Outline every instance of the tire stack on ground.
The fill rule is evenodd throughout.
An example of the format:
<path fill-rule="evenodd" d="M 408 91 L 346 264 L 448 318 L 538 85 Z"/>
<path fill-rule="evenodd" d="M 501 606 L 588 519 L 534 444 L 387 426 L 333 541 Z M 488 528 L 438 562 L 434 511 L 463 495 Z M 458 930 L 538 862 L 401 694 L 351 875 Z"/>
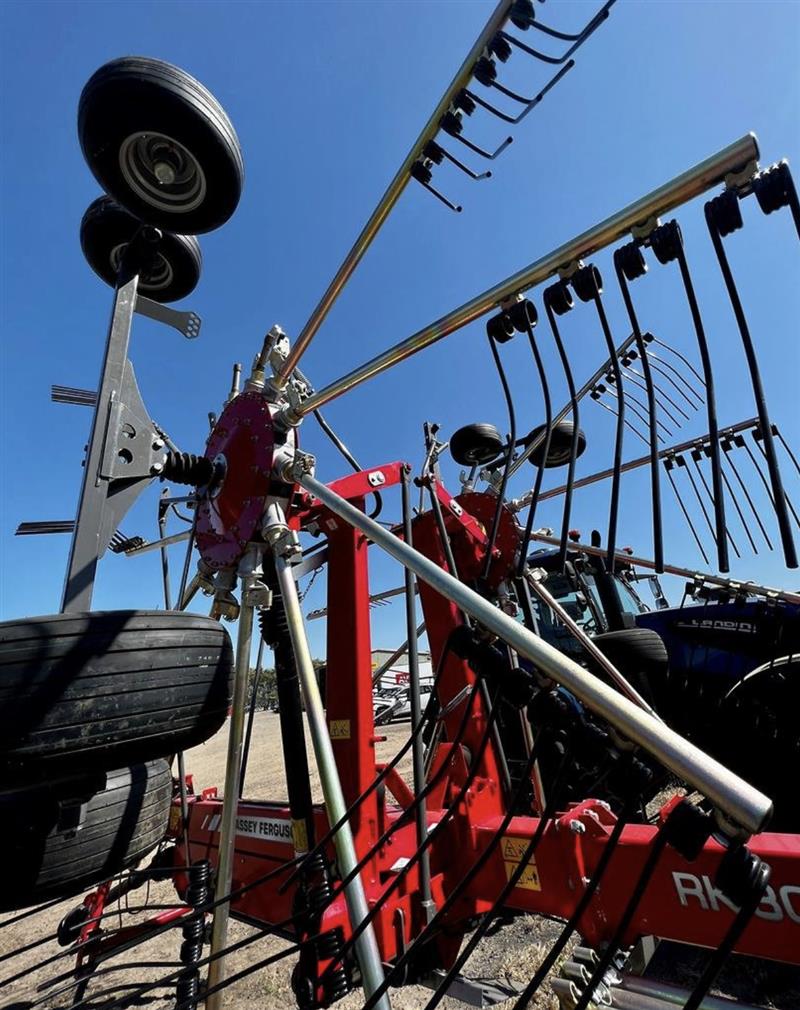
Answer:
<path fill-rule="evenodd" d="M 0 859 L 4 868 L 4 885 L 0 893 L 0 912 L 78 893 L 139 861 L 165 837 L 173 791 L 170 763 L 174 754 L 208 740 L 223 725 L 229 706 L 234 654 L 227 631 L 215 620 L 184 612 L 117 611 L 44 617 L 0 623 Z"/>

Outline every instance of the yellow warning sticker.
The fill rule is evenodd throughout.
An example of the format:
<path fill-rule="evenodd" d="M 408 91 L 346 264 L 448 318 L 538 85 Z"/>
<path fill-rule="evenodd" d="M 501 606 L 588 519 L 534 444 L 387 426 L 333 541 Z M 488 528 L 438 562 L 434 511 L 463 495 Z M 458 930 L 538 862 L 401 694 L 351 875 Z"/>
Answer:
<path fill-rule="evenodd" d="M 330 723 L 330 736 L 332 740 L 350 740 L 350 719 L 343 719 L 341 720 L 332 720 Z"/>
<path fill-rule="evenodd" d="M 293 846 L 296 853 L 304 853 L 308 851 L 308 838 L 305 820 L 296 820 L 292 819 L 292 836 Z"/>
<path fill-rule="evenodd" d="M 168 834 L 177 834 L 180 830 L 182 826 L 181 808 L 174 804 L 170 809 L 168 828 Z"/>
<path fill-rule="evenodd" d="M 507 880 L 511 878 L 518 870 L 529 842 L 530 838 L 506 837 L 501 840 L 501 848 Z M 514 886 L 530 890 L 541 891 L 541 884 L 535 860 L 531 855 Z"/>

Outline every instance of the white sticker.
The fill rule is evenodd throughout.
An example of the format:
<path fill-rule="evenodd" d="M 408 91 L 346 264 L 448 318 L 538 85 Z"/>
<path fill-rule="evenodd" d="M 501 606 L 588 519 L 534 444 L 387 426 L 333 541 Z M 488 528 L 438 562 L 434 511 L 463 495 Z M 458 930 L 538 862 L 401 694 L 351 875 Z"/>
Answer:
<path fill-rule="evenodd" d="M 290 819 L 240 816 L 236 820 L 236 832 L 238 836 L 249 837 L 269 841 L 292 844 L 292 831 Z"/>

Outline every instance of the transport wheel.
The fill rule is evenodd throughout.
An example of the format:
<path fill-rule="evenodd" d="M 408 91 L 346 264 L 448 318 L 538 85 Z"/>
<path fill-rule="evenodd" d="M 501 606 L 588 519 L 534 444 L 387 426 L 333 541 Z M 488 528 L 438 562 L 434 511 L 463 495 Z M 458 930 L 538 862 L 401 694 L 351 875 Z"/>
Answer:
<path fill-rule="evenodd" d="M 668 667 L 668 656 L 665 644 L 658 633 L 648 628 L 630 628 L 594 635 L 592 641 L 625 677 L 642 697 L 652 706 L 660 688 L 666 679 Z"/>
<path fill-rule="evenodd" d="M 545 468 L 554 468 L 566 465 L 570 462 L 574 426 L 571 421 L 563 420 L 552 426 L 549 450 L 544 464 Z M 541 466 L 544 458 L 544 443 L 542 443 L 530 454 L 529 461 L 536 466 Z M 583 431 L 579 429 L 578 433 L 576 458 L 580 457 L 586 448 L 586 439 Z M 533 430 L 527 438 L 528 443 L 546 433 L 546 425 L 541 425 Z"/>
<path fill-rule="evenodd" d="M 81 93 L 78 111 L 78 135 L 85 160 L 100 185 L 123 206 L 147 224 L 184 234 L 209 232 L 225 223 L 237 207 L 243 186 L 244 170 L 240 146 L 234 129 L 222 106 L 200 82 L 172 64 L 145 57 L 124 57 L 107 62 L 92 75 Z"/>
<path fill-rule="evenodd" d="M 0 911 L 11 911 L 58 897 L 74 895 L 136 863 L 165 838 L 173 790 L 169 764 L 163 759 L 118 770 L 68 778 L 0 794 L 0 815 L 4 829 L 0 833 L 0 858 L 7 869 L 0 895 Z"/>
<path fill-rule="evenodd" d="M 505 445 L 496 427 L 490 424 L 478 423 L 465 426 L 457 430 L 450 439 L 450 452 L 455 462 L 464 466 L 485 465 L 495 459 L 503 452 Z"/>
<path fill-rule="evenodd" d="M 165 756 L 209 739 L 223 724 L 228 710 L 233 657 L 228 631 L 211 618 L 181 612 L 159 611 L 112 611 L 28 618 L 0 624 L 0 769 L 6 782 L 68 769 L 107 769 Z"/>
<path fill-rule="evenodd" d="M 110 286 L 116 287 L 119 268 L 125 249 L 141 226 L 140 222 L 109 197 L 103 196 L 93 202 L 86 211 L 81 222 L 80 233 L 81 248 L 87 261 L 94 272 Z M 201 276 L 202 258 L 199 243 L 195 237 L 164 232 L 158 248 L 154 265 L 139 275 L 138 291 L 155 301 L 164 303 L 184 298 L 194 290 Z"/>
<path fill-rule="evenodd" d="M 800 815 L 797 808 L 797 791 L 796 770 L 800 765 L 800 733 L 797 728 L 797 714 L 800 707 L 800 659 L 789 655 L 760 666 L 746 675 L 734 685 L 723 699 L 713 722 L 717 729 L 716 738 L 708 743 L 711 752 L 735 772 L 770 797 L 774 804 L 774 816 L 767 827 L 768 831 L 800 832 Z"/>

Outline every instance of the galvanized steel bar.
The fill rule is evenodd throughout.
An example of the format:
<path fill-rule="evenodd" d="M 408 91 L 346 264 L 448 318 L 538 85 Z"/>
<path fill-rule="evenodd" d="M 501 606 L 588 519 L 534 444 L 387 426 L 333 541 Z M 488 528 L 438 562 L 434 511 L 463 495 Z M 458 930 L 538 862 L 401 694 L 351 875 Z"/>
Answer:
<path fill-rule="evenodd" d="M 468 84 L 475 64 L 488 44 L 506 20 L 513 0 L 500 0 L 463 62 L 451 83 L 440 100 L 348 254 L 297 338 L 279 373 L 269 381 L 276 390 L 283 388 L 342 290 L 374 239 L 411 178 L 410 171 L 415 161 L 419 158 L 426 143 L 438 132 L 440 120 L 459 91 Z"/>
<path fill-rule="evenodd" d="M 284 605 L 311 737 L 317 763 L 328 819 L 331 825 L 345 821 L 332 837 L 341 878 L 347 878 L 358 864 L 350 823 L 346 818 L 347 811 L 326 721 L 325 712 L 316 678 L 291 565 L 276 549 L 274 556 L 277 577 Z M 382 963 L 373 928 L 371 924 L 358 937 L 355 946 L 366 995 L 371 996 L 384 981 Z M 351 925 L 355 929 L 370 913 L 360 875 L 356 875 L 344 889 Z M 390 1010 L 389 998 L 385 993 L 376 1004 L 376 1010 Z"/>
<path fill-rule="evenodd" d="M 629 233 L 634 226 L 643 224 L 702 194 L 759 157 L 757 138 L 750 132 L 740 139 L 591 228 L 552 251 L 503 281 L 315 393 L 289 414 L 291 420 L 296 420 L 415 354 L 476 319 L 516 295 L 526 291 L 555 275 L 559 269 L 601 250 Z M 298 357 L 295 353 L 285 364 L 294 367 Z"/>
<path fill-rule="evenodd" d="M 371 540 L 433 588 L 505 641 L 547 675 L 568 689 L 595 713 L 605 719 L 622 734 L 657 758 L 664 766 L 709 798 L 716 807 L 734 823 L 750 832 L 759 832 L 771 815 L 772 805 L 767 797 L 574 662 L 450 575 L 427 558 L 373 521 L 313 477 L 303 474 L 298 480 L 301 486 L 339 517 L 364 533 Z"/>

